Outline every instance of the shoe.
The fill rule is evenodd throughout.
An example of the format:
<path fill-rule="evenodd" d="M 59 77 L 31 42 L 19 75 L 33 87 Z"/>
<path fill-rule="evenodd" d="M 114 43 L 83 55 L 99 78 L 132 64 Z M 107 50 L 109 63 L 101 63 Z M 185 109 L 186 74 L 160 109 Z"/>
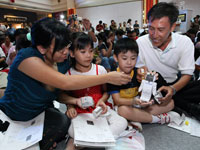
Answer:
<path fill-rule="evenodd" d="M 177 124 L 178 125 L 182 123 L 182 121 L 186 118 L 183 116 L 181 117 L 177 112 L 171 111 L 170 112 L 161 114 L 158 116 L 160 119 L 160 123 L 163 124 L 168 123 L 166 124 L 173 122 Z"/>
<path fill-rule="evenodd" d="M 136 122 L 130 121 L 132 122 L 129 122 L 132 127 L 140 131 L 141 133 L 142 129 L 143 131 L 142 126 L 140 122 Z"/>
<path fill-rule="evenodd" d="M 194 117 L 198 120 L 200 121 L 200 104 L 191 103 L 190 105 L 189 103 L 189 108 L 190 108 L 188 113 Z"/>

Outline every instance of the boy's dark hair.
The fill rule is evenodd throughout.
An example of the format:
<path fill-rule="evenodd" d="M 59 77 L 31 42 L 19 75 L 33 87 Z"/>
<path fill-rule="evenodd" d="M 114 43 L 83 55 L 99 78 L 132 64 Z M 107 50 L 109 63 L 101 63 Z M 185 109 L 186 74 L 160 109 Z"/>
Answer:
<path fill-rule="evenodd" d="M 124 35 L 124 31 L 121 29 L 117 29 L 119 30 L 116 30 L 115 34 L 120 36 Z"/>
<path fill-rule="evenodd" d="M 138 33 L 134 30 L 129 30 L 128 29 L 127 34 L 131 34 L 135 32 L 136 33 Z"/>
<path fill-rule="evenodd" d="M 137 55 L 139 51 L 138 50 L 138 46 L 136 42 L 136 41 L 133 40 L 128 38 L 123 38 L 119 40 L 118 40 L 115 45 L 114 48 L 114 53 L 117 57 L 119 54 L 120 53 L 125 53 L 129 51 L 134 52 L 135 52 Z"/>
<path fill-rule="evenodd" d="M 14 36 L 15 38 L 20 35 L 25 34 L 25 36 L 28 32 L 29 31 L 23 28 L 18 28 L 20 29 L 16 29 L 15 33 L 14 31 Z"/>
<path fill-rule="evenodd" d="M 52 56 L 55 52 L 61 50 L 65 47 L 70 43 L 70 32 L 63 23 L 53 18 L 45 18 L 36 22 L 31 29 L 31 32 L 32 46 L 35 47 L 39 45 L 40 45 L 44 48 L 49 48 L 51 44 L 53 39 L 55 39 L 55 44 Z"/>
<path fill-rule="evenodd" d="M 168 17 L 170 21 L 171 26 L 176 22 L 179 14 L 178 8 L 172 3 L 161 2 L 157 4 L 152 7 L 149 11 L 147 16 L 149 21 L 154 21 L 155 19 L 159 19 L 163 17 Z"/>
<path fill-rule="evenodd" d="M 30 47 L 31 45 L 31 40 L 30 42 L 27 38 L 27 35 L 26 34 L 22 34 L 20 35 L 19 36 L 19 37 L 16 41 L 16 48 L 14 48 L 18 51 L 23 48 Z"/>

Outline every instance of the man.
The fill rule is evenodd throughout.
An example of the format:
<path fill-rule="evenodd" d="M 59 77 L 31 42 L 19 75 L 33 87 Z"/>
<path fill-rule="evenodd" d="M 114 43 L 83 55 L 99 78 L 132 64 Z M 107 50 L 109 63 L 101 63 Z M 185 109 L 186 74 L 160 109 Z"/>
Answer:
<path fill-rule="evenodd" d="M 110 30 L 114 32 L 117 30 L 116 22 L 113 20 L 111 20 Z"/>
<path fill-rule="evenodd" d="M 96 30 L 99 32 L 103 32 L 104 31 L 104 27 L 101 20 L 100 20 L 98 25 L 96 26 Z"/>
<path fill-rule="evenodd" d="M 137 20 L 135 20 L 135 24 L 133 26 L 134 30 L 136 31 L 137 35 L 138 36 L 140 32 L 139 31 L 139 25 Z"/>
<path fill-rule="evenodd" d="M 132 39 L 133 40 L 137 40 L 138 39 L 137 32 L 134 30 L 130 31 L 132 30 L 128 30 L 127 33 L 128 38 Z"/>
<path fill-rule="evenodd" d="M 167 84 L 159 89 L 167 94 L 161 99 L 162 103 L 167 103 L 177 91 L 179 91 L 190 82 L 194 69 L 194 46 L 191 40 L 186 36 L 177 34 L 173 32 L 176 26 L 176 22 L 179 12 L 177 8 L 171 3 L 167 3 L 163 2 L 157 4 L 152 7 L 148 13 L 149 29 L 149 34 L 143 36 L 138 39 L 137 42 L 139 46 L 139 59 L 136 67 L 141 67 L 146 68 L 146 70 L 159 72 L 164 78 L 167 82 Z M 186 110 L 186 108 L 182 107 L 183 103 L 180 98 L 176 99 L 174 96 L 175 101 L 175 105 L 182 108 Z M 177 74 L 181 74 L 181 78 L 178 78 Z M 137 71 L 141 74 L 140 70 Z"/>

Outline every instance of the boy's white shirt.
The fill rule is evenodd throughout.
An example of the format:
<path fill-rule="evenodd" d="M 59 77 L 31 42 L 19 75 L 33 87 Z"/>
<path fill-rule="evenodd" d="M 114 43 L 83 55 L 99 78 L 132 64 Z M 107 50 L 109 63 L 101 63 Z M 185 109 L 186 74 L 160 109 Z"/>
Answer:
<path fill-rule="evenodd" d="M 93 64 L 92 65 L 91 69 L 87 72 L 80 72 L 76 70 L 72 67 L 70 69 L 71 74 L 74 75 L 96 75 L 96 64 L 91 63 Z M 107 72 L 105 68 L 103 66 L 99 65 L 98 66 L 98 75 L 106 74 Z M 68 71 L 66 74 L 67 75 L 69 75 Z"/>

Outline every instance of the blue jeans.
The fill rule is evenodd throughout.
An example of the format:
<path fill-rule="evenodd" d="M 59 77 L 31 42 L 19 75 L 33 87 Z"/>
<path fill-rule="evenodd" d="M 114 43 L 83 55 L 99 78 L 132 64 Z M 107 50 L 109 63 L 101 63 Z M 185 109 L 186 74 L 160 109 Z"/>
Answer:
<path fill-rule="evenodd" d="M 115 61 L 113 56 L 109 57 L 109 63 L 111 67 L 111 71 L 116 71 L 117 67 L 118 67 L 118 63 L 116 62 Z"/>
<path fill-rule="evenodd" d="M 101 65 L 107 70 L 111 70 L 111 67 L 109 62 L 109 58 L 107 57 L 101 57 Z"/>

